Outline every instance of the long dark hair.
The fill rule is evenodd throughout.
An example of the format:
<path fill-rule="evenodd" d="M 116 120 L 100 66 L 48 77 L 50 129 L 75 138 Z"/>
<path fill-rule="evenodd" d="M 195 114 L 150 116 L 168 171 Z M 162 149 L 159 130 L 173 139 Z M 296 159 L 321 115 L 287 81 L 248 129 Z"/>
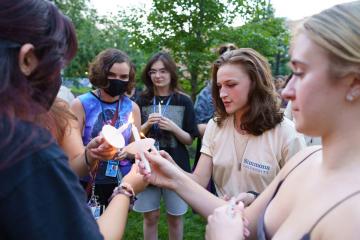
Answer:
<path fill-rule="evenodd" d="M 40 0 L 1 0 L 0 5 L 0 99 L 1 104 L 0 113 L 1 122 L 0 127 L 0 135 L 6 132 L 7 138 L 0 142 L 0 147 L 6 147 L 13 139 L 12 137 L 17 120 L 25 120 L 29 122 L 34 121 L 34 117 L 49 108 L 54 98 L 54 90 L 59 87 L 60 79 L 60 71 L 75 55 L 77 48 L 77 42 L 74 28 L 70 20 L 59 11 L 54 4 L 48 1 Z M 38 64 L 35 70 L 29 76 L 25 76 L 20 69 L 18 57 L 21 46 L 27 43 L 34 45 L 34 53 L 38 60 Z M 21 156 L 22 149 L 26 148 L 26 143 L 30 141 L 35 135 L 29 134 L 27 138 L 20 145 L 15 148 L 14 156 Z M 2 161 L 0 168 L 5 164 Z"/>
<path fill-rule="evenodd" d="M 268 63 L 264 57 L 253 49 L 247 48 L 242 48 L 230 51 L 225 53 L 213 64 L 212 77 L 212 94 L 216 109 L 215 116 L 215 120 L 220 127 L 223 121 L 228 117 L 228 115 L 219 94 L 219 88 L 217 84 L 217 73 L 220 67 L 227 64 L 241 65 L 250 77 L 251 84 L 248 96 L 248 104 L 246 112 L 242 116 L 240 128 L 256 136 L 260 135 L 266 131 L 273 128 L 283 120 L 283 114 L 280 110 L 280 105 L 277 99 L 277 95 L 274 88 L 270 67 Z"/>
<path fill-rule="evenodd" d="M 148 100 L 152 99 L 154 96 L 154 86 L 149 73 L 153 64 L 158 61 L 160 61 L 163 63 L 165 68 L 170 74 L 171 81 L 170 82 L 170 90 L 173 92 L 178 92 L 180 89 L 178 85 L 178 80 L 177 69 L 176 64 L 169 54 L 166 52 L 161 51 L 152 56 L 147 63 L 142 73 L 142 79 L 146 87 L 146 89 L 142 95 Z"/>

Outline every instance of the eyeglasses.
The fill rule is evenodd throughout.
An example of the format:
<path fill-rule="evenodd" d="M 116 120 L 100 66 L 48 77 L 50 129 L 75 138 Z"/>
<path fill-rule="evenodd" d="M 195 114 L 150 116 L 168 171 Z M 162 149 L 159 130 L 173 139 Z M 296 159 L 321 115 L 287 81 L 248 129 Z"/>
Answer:
<path fill-rule="evenodd" d="M 162 69 L 157 70 L 153 69 L 148 72 L 149 76 L 152 76 L 150 77 L 157 75 L 155 74 L 159 73 L 159 75 L 164 75 L 170 73 L 165 69 L 164 68 Z"/>

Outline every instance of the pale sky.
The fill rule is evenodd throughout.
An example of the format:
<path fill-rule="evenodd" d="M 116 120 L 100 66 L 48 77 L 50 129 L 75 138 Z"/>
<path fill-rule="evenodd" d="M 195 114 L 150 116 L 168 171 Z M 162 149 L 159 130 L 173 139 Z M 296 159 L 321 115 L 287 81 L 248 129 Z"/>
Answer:
<path fill-rule="evenodd" d="M 278 17 L 285 17 L 291 20 L 297 20 L 302 18 L 319 12 L 334 5 L 341 3 L 353 1 L 351 0 L 271 0 L 272 3 L 275 9 L 275 15 Z M 149 7 L 151 4 L 151 0 L 90 0 L 93 5 L 98 11 L 100 14 L 104 15 L 109 12 L 122 8 L 129 6 L 145 6 Z"/>

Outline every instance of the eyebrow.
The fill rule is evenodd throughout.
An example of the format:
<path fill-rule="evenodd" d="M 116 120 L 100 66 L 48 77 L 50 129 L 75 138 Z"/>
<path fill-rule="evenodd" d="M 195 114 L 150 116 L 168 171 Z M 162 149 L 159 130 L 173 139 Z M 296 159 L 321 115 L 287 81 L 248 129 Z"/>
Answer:
<path fill-rule="evenodd" d="M 166 70 L 166 68 L 162 68 L 158 69 L 154 68 L 149 69 L 151 70 L 155 70 L 156 71 L 162 70 Z"/>

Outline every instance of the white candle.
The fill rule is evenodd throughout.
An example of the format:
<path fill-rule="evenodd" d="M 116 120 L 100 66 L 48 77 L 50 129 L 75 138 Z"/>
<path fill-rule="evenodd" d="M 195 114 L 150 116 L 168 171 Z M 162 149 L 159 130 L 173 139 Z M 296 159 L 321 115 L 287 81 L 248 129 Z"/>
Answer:
<path fill-rule="evenodd" d="M 149 163 L 147 159 L 145 158 L 143 150 L 139 153 L 140 155 L 140 157 L 143 162 L 145 166 L 145 168 L 147 172 L 151 172 L 150 164 Z M 135 142 L 140 141 L 141 138 L 140 137 L 138 130 L 135 125 L 132 124 L 132 131 L 134 138 Z"/>
<path fill-rule="evenodd" d="M 140 136 L 138 130 L 134 124 L 132 124 L 132 131 L 134 138 L 135 141 L 139 141 L 140 140 Z"/>
<path fill-rule="evenodd" d="M 159 114 L 162 115 L 161 105 L 159 101 L 158 108 Z"/>

